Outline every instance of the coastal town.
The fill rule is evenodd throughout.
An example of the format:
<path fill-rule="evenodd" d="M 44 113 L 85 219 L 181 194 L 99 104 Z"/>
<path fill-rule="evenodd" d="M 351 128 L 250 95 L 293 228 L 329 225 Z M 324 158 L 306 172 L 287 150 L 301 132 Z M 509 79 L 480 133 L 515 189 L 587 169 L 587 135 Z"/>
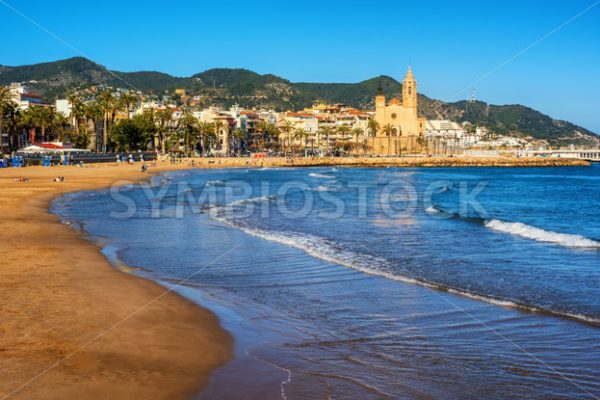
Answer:
<path fill-rule="evenodd" d="M 390 156 L 425 155 L 497 157 L 503 155 L 518 156 L 549 155 L 591 159 L 600 157 L 598 152 L 583 153 L 572 147 L 553 152 L 544 140 L 499 134 L 482 126 L 448 120 L 429 120 L 420 115 L 415 76 L 409 66 L 403 81 L 401 98 L 386 98 L 380 86 L 374 96 L 375 109 L 365 110 L 344 105 L 319 102 L 305 109 L 281 111 L 263 108 L 245 108 L 235 105 L 226 108 L 215 105 L 206 105 L 202 97 L 180 89 L 158 95 L 120 88 L 92 86 L 75 90 L 66 98 L 58 98 L 52 103 L 44 102 L 41 95 L 29 90 L 27 83 L 13 83 L 0 89 L 2 149 L 6 156 L 24 151 L 39 153 L 72 149 L 96 153 L 114 152 L 151 151 L 189 156 L 339 156 Z"/>
<path fill-rule="evenodd" d="M 162 2 L 140 1 L 64 2 L 0 0 L 1 37 L 0 75 L 0 400 L 273 400 L 478 399 L 485 400 L 600 399 L 600 82 L 600 0 L 540 1 L 280 1 Z"/>

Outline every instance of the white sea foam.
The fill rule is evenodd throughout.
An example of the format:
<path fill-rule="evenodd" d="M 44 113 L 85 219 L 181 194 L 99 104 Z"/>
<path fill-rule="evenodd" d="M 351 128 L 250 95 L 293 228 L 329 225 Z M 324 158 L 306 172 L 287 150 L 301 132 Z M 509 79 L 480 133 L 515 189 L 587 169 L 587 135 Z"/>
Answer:
<path fill-rule="evenodd" d="M 324 185 L 319 185 L 319 186 L 313 189 L 313 191 L 318 192 L 332 192 L 341 190 L 341 189 L 337 187 L 333 187 Z"/>
<path fill-rule="evenodd" d="M 253 236 L 299 249 L 311 256 L 331 263 L 347 267 L 367 274 L 374 275 L 400 282 L 420 285 L 436 291 L 445 291 L 449 293 L 504 307 L 515 308 L 531 312 L 550 314 L 574 319 L 596 324 L 600 323 L 600 319 L 576 313 L 549 310 L 518 303 L 510 300 L 487 296 L 455 288 L 448 287 L 442 284 L 433 283 L 409 277 L 393 271 L 391 262 L 383 258 L 360 253 L 344 249 L 341 245 L 325 238 L 306 234 L 283 232 L 269 232 L 264 230 L 237 225 L 221 214 L 213 218 Z"/>
<path fill-rule="evenodd" d="M 230 203 L 226 206 L 224 207 L 231 207 L 245 204 L 254 203 L 258 203 L 267 201 L 271 201 L 277 198 L 277 196 L 273 195 L 266 195 L 264 196 L 256 197 L 237 200 Z"/>
<path fill-rule="evenodd" d="M 310 177 L 326 179 L 335 179 L 335 176 L 331 175 L 324 174 L 318 173 L 309 173 L 309 175 Z"/>
<path fill-rule="evenodd" d="M 430 206 L 426 208 L 425 207 L 425 211 L 429 214 L 438 214 L 442 212 L 434 206 Z"/>
<path fill-rule="evenodd" d="M 508 222 L 495 219 L 492 219 L 485 222 L 485 226 L 493 230 L 541 242 L 550 243 L 573 248 L 600 248 L 600 242 L 579 235 L 560 233 L 546 230 L 518 222 Z"/>

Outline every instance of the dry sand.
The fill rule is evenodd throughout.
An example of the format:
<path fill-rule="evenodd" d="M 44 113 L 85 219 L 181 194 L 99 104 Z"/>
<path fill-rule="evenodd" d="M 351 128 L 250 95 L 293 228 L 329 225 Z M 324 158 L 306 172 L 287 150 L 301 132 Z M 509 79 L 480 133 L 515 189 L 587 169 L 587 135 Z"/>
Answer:
<path fill-rule="evenodd" d="M 8 169 L 0 170 L 0 332 L 0 399 L 63 399 L 67 398 L 114 399 L 134 398 L 153 399 L 189 398 L 202 389 L 211 371 L 232 357 L 232 337 L 220 327 L 215 315 L 172 293 L 152 302 L 166 290 L 152 282 L 114 270 L 96 247 L 47 212 L 50 200 L 64 192 L 107 187 L 116 181 L 126 179 L 134 182 L 148 176 L 138 171 L 140 166 L 105 164 L 96 166 Z M 401 166 L 516 166 L 588 165 L 584 162 L 573 160 L 441 158 L 361 158 L 271 159 L 223 158 L 195 160 L 195 165 L 205 167 L 253 167 L 337 165 L 376 166 L 392 165 Z M 156 172 L 189 167 L 189 160 L 172 167 L 165 162 L 150 170 Z M 28 176 L 30 182 L 14 182 L 19 175 Z M 56 183 L 51 180 L 58 175 L 65 177 L 65 182 Z"/>

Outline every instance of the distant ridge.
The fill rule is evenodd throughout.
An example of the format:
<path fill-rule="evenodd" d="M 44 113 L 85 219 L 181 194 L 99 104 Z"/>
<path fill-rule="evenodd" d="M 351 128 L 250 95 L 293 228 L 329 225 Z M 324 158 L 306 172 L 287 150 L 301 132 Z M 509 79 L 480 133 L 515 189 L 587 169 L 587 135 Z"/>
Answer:
<path fill-rule="evenodd" d="M 221 68 L 212 69 L 187 77 L 177 77 L 157 71 L 122 72 L 109 70 L 105 67 L 83 57 L 74 57 L 69 59 L 22 66 L 0 66 L 0 84 L 6 85 L 12 82 L 27 82 L 32 89 L 42 93 L 48 101 L 65 96 L 72 90 L 96 84 L 137 89 L 149 94 L 159 94 L 179 88 L 187 89 L 190 93 L 202 95 L 206 105 L 229 106 L 236 103 L 244 107 L 270 107 L 280 110 L 292 110 L 309 106 L 317 101 L 346 104 L 359 108 L 374 108 L 373 99 L 380 82 L 387 97 L 401 97 L 401 83 L 388 76 L 381 76 L 356 83 L 293 83 L 283 78 L 270 74 L 262 75 L 249 70 Z M 537 111 L 522 105 L 490 105 L 486 103 L 461 101 L 447 103 L 419 95 L 420 113 L 430 119 L 449 119 L 461 122 L 466 121 L 486 127 L 496 132 L 516 136 L 530 136 L 534 138 L 547 140 L 551 145 L 583 144 L 596 146 L 600 144 L 600 138 L 591 131 L 566 121 L 555 120 Z"/>

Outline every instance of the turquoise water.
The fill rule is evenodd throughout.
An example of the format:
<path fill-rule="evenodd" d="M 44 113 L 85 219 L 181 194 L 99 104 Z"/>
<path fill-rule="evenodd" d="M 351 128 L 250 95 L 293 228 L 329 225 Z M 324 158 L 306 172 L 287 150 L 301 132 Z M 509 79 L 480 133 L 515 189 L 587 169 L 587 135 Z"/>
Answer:
<path fill-rule="evenodd" d="M 175 290 L 216 311 L 225 327 L 236 336 L 236 359 L 214 373 L 212 384 L 198 398 L 470 398 L 580 399 L 600 397 L 600 166 L 586 168 L 522 168 L 358 169 L 354 168 L 198 170 L 170 174 L 153 179 L 152 186 L 132 186 L 109 192 L 90 192 L 68 195 L 54 203 L 54 211 L 104 245 L 107 255 L 168 286 L 179 283 Z"/>

